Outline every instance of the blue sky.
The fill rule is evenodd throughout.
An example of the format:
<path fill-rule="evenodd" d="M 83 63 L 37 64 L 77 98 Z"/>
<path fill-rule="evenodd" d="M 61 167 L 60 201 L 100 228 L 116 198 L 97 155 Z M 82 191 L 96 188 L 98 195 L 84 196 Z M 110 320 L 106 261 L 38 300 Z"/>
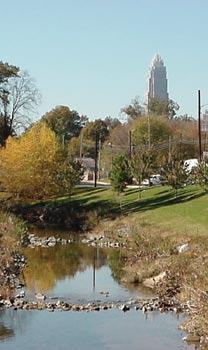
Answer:
<path fill-rule="evenodd" d="M 187 114 L 197 117 L 197 91 L 201 89 L 202 105 L 208 103 L 208 26 L 207 22 L 208 6 L 208 0 L 148 0 L 61 0 L 57 1 L 49 0 L 11 0 L 10 2 L 2 1 L 0 8 L 0 45 L 1 51 L 0 60 L 18 66 L 23 70 L 27 70 L 34 79 L 42 95 L 42 102 L 38 112 L 39 117 L 59 105 L 66 105 L 82 114 L 86 115 L 92 120 L 108 116 L 119 117 L 121 108 L 128 104 L 136 96 L 140 96 L 140 101 L 144 103 L 146 87 L 146 80 L 150 63 L 155 53 L 159 53 L 163 59 L 167 69 L 169 97 L 180 105 L 180 114 Z"/>

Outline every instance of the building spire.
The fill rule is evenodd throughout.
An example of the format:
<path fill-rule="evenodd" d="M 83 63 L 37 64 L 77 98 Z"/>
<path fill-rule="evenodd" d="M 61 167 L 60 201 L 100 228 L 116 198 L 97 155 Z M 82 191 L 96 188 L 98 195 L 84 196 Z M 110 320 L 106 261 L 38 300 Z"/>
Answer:
<path fill-rule="evenodd" d="M 167 100 L 169 99 L 168 90 L 168 82 L 167 77 L 166 68 L 163 61 L 161 57 L 158 53 L 156 53 L 151 62 L 147 81 L 147 85 L 146 102 L 147 106 L 149 106 L 149 102 L 151 99 L 155 99 L 155 98 L 163 100 Z"/>

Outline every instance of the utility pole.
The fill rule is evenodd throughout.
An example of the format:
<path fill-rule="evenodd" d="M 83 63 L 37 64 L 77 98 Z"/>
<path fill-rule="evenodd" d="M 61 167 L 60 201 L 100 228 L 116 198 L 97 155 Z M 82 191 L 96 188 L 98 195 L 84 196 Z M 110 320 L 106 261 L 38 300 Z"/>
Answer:
<path fill-rule="evenodd" d="M 129 158 L 131 161 L 132 151 L 132 132 L 133 131 L 129 130 Z"/>
<path fill-rule="evenodd" d="M 95 133 L 95 162 L 94 177 L 94 187 L 97 187 L 97 180 L 98 164 L 98 140 L 99 138 L 97 130 Z"/>
<path fill-rule="evenodd" d="M 202 156 L 202 150 L 201 135 L 201 99 L 200 90 L 198 90 L 198 133 L 199 149 L 199 162 L 201 162 Z"/>
<path fill-rule="evenodd" d="M 83 153 L 82 155 L 83 149 L 82 151 L 83 145 L 83 130 L 81 130 L 80 135 L 80 160 L 83 156 Z"/>
<path fill-rule="evenodd" d="M 151 130 L 150 123 L 150 119 L 149 112 L 147 116 L 148 126 L 148 149 L 150 152 L 151 144 Z"/>
<path fill-rule="evenodd" d="M 169 136 L 168 145 L 168 162 L 170 165 L 171 161 L 171 136 Z"/>

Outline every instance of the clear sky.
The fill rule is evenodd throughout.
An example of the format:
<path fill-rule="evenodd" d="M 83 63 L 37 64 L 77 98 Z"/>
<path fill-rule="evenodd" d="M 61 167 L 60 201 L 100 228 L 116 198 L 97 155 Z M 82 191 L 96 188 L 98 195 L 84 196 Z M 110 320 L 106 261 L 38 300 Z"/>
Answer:
<path fill-rule="evenodd" d="M 146 83 L 149 65 L 155 53 L 159 53 L 163 59 L 167 69 L 169 97 L 180 105 L 180 114 L 187 114 L 197 117 L 197 91 L 201 89 L 202 105 L 208 104 L 208 0 L 202 0 L 64 0 L 13 0 L 0 2 L 0 45 L 1 51 L 0 60 L 18 66 L 23 70 L 27 70 L 34 79 L 42 95 L 42 103 L 39 109 L 39 117 L 59 105 L 66 105 L 82 114 L 86 115 L 92 120 L 108 116 L 119 117 L 121 108 L 130 103 L 135 96 L 139 96 L 142 103 L 145 99 Z"/>

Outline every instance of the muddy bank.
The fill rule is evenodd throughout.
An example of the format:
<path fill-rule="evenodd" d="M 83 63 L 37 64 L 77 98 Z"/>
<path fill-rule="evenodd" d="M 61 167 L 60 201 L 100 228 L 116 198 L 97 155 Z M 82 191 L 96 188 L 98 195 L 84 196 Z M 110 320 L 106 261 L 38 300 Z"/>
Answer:
<path fill-rule="evenodd" d="M 52 225 L 56 226 L 60 226 L 77 231 L 82 231 L 85 226 L 87 219 L 86 214 L 81 212 L 81 210 L 75 209 L 69 205 L 52 205 L 48 206 L 43 204 L 27 205 L 19 204 L 9 205 L 8 210 L 23 220 L 31 224 L 34 224 L 40 226 Z"/>
<path fill-rule="evenodd" d="M 26 234 L 26 227 L 23 222 L 19 220 L 13 215 L 9 213 L 4 213 L 0 212 L 0 245 L 1 249 L 0 258 L 0 294 L 3 296 L 9 296 L 14 290 L 19 283 L 18 277 L 25 266 L 26 262 L 24 257 L 21 251 L 21 237 Z"/>

